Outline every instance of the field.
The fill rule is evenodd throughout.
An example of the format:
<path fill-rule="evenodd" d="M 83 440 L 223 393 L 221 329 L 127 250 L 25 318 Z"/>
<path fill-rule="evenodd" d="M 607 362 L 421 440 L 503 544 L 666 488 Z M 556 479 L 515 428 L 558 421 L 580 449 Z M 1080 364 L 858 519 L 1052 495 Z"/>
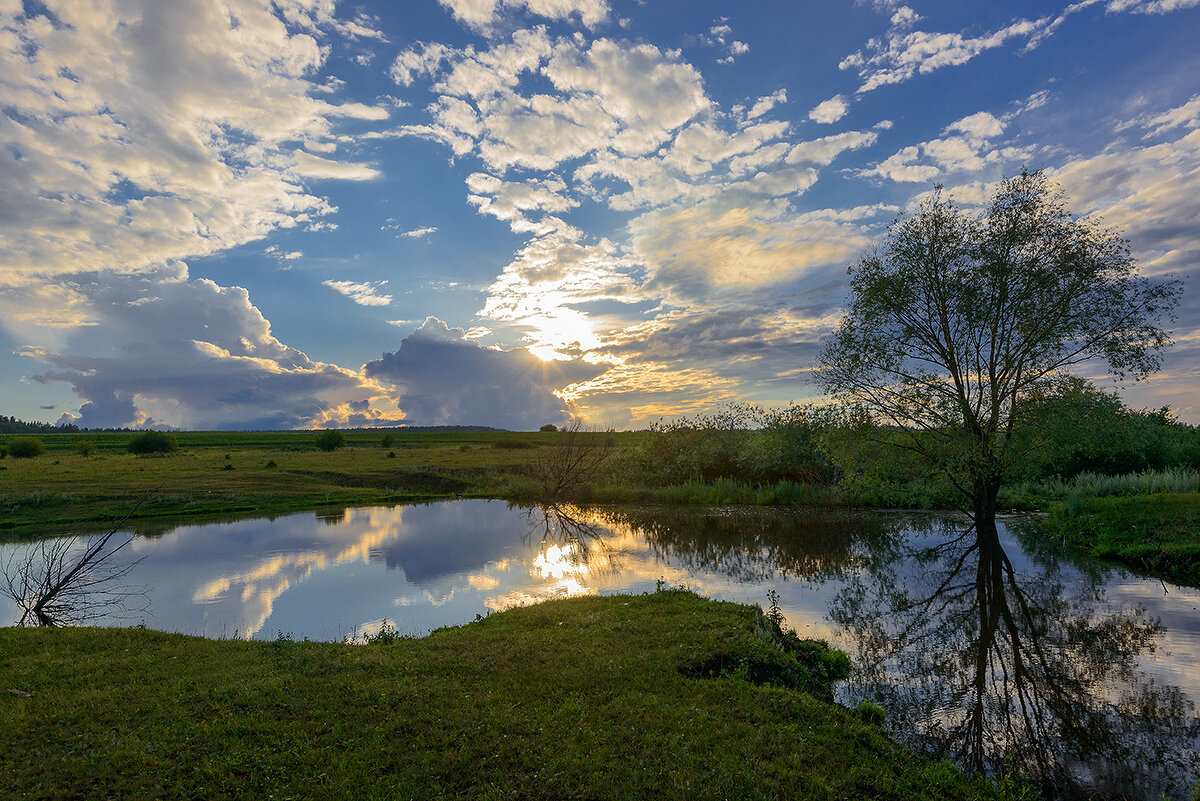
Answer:
<path fill-rule="evenodd" d="M 868 714 L 857 715 L 797 688 L 796 677 L 817 677 L 828 653 L 816 645 L 815 656 L 793 656 L 757 608 L 714 602 L 677 590 L 644 595 L 579 598 L 516 609 L 418 639 L 383 636 L 368 646 L 332 643 L 215 641 L 135 629 L 0 629 L 0 672 L 9 691 L 0 696 L 0 796 L 8 798 L 587 798 L 591 799 L 846 798 L 937 799 L 1034 797 L 984 780 L 969 781 L 954 767 L 909 754 L 883 736 Z"/>
<path fill-rule="evenodd" d="M 81 524 L 103 526 L 119 520 L 141 502 L 131 520 L 135 528 L 152 526 L 154 520 L 249 514 L 267 514 L 291 510 L 385 504 L 421 499 L 536 494 L 535 467 L 570 438 L 564 432 L 409 432 L 399 429 L 346 431 L 346 446 L 333 451 L 318 450 L 312 431 L 230 432 L 185 432 L 174 435 L 179 449 L 171 453 L 140 456 L 126 452 L 135 432 L 63 433 L 37 435 L 47 452 L 32 458 L 0 459 L 0 537 Z M 615 434 L 617 446 L 637 440 L 638 433 Z M 82 440 L 91 441 L 96 451 L 86 456 L 76 450 Z M 13 439 L 14 435 L 0 436 L 0 448 Z"/>

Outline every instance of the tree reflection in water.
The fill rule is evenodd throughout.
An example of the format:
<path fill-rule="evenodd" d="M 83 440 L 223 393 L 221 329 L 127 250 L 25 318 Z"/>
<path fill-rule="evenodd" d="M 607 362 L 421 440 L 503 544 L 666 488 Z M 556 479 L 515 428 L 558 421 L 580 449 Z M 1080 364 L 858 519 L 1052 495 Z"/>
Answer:
<path fill-rule="evenodd" d="M 914 549 L 911 561 L 892 561 L 860 574 L 836 596 L 829 615 L 856 642 L 853 700 L 868 699 L 885 706 L 891 734 L 978 772 L 994 772 L 1010 765 L 1034 780 L 1046 796 L 1073 798 L 1097 794 L 1155 797 L 1163 791 L 1185 794 L 1199 772 L 1194 745 L 1200 729 L 1193 705 L 1177 688 L 1157 684 L 1138 669 L 1137 655 L 1151 652 L 1163 629 L 1141 609 L 1103 612 L 1103 592 L 1094 588 L 1068 592 L 1053 568 L 1026 577 L 1014 569 L 994 525 L 968 529 L 932 548 Z M 906 564 L 913 574 L 901 575 Z"/>

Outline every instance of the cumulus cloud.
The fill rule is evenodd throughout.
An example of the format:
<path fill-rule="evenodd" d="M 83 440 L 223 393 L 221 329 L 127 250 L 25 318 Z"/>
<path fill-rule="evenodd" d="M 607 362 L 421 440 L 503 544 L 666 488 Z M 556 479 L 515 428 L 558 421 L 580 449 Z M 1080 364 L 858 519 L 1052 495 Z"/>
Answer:
<path fill-rule="evenodd" d="M 476 206 L 481 214 L 487 214 L 514 224 L 515 230 L 525 230 L 528 222 L 526 212 L 562 213 L 580 204 L 565 194 L 567 187 L 560 177 L 552 176 L 541 180 L 533 179 L 517 182 L 505 181 L 493 176 L 482 173 L 474 173 L 467 177 L 468 202 Z"/>
<path fill-rule="evenodd" d="M 809 112 L 809 118 L 817 123 L 831 124 L 841 120 L 847 113 L 849 109 L 849 104 L 845 97 L 839 94 L 820 103 Z"/>
<path fill-rule="evenodd" d="M 594 28 L 607 21 L 610 10 L 607 0 L 439 0 L 440 4 L 452 12 L 456 19 L 476 29 L 486 30 L 496 22 L 504 11 L 517 12 L 524 11 L 532 15 L 563 21 L 577 17 L 585 27 Z"/>
<path fill-rule="evenodd" d="M 600 376 L 608 367 L 579 361 L 542 361 L 525 349 L 498 350 L 482 347 L 467 337 L 464 330 L 451 327 L 435 317 L 428 317 L 420 328 L 402 340 L 399 349 L 363 366 L 366 377 L 395 385 L 395 398 L 411 423 L 426 425 L 453 424 L 474 424 L 529 431 L 547 422 L 560 422 L 570 414 L 566 402 L 554 393 L 563 387 Z"/>
<path fill-rule="evenodd" d="M 403 127 L 399 134 L 442 140 L 460 155 L 475 149 L 492 172 L 502 176 L 512 167 L 547 171 L 562 163 L 607 148 L 628 154 L 646 153 L 663 142 L 671 132 L 708 107 L 699 74 L 692 66 L 678 62 L 652 45 L 618 43 L 601 38 L 587 46 L 572 38 L 552 40 L 543 28 L 516 32 L 511 39 L 478 53 L 473 49 L 446 51 L 426 47 L 399 55 L 393 74 L 402 82 L 426 69 L 437 78 L 433 87 L 440 97 L 430 106 L 433 123 Z M 521 75 L 526 72 L 539 74 L 555 88 L 555 94 L 520 89 Z"/>
<path fill-rule="evenodd" d="M 190 280 L 178 273 L 167 276 L 92 274 L 74 275 L 68 284 L 92 322 L 88 349 L 69 348 L 70 338 L 60 338 L 64 346 L 26 346 L 20 350 L 52 368 L 34 378 L 40 382 L 68 382 L 83 402 L 77 416 L 67 416 L 82 426 L 99 427 L 167 425 L 192 429 L 309 427 L 326 424 L 331 409 L 354 402 L 367 409 L 369 399 L 383 397 L 383 389 L 359 375 L 330 364 L 314 362 L 300 351 L 285 345 L 272 335 L 269 324 L 241 287 L 223 287 L 205 279 Z M 22 303 L 21 292 L 0 294 L 0 307 L 7 314 Z"/>
<path fill-rule="evenodd" d="M 379 394 L 355 374 L 317 362 L 276 340 L 243 289 L 188 279 L 184 258 L 209 255 L 262 238 L 281 228 L 325 229 L 334 206 L 305 186 L 305 179 L 365 179 L 378 175 L 373 167 L 334 158 L 342 120 L 381 121 L 388 111 L 372 105 L 334 102 L 340 83 L 317 79 L 329 51 L 327 36 L 382 40 L 369 16 L 339 17 L 333 3 L 232 1 L 219 6 L 197 0 L 98 2 L 0 5 L 0 49 L 7 67 L 0 93 L 0 325 L 32 357 L 51 367 L 38 380 L 69 382 L 81 398 L 80 419 L 85 425 L 285 426 L 318 424 L 329 409 Z M 301 253 L 276 249 L 268 254 L 287 262 Z"/>
<path fill-rule="evenodd" d="M 334 210 L 326 200 L 307 191 L 298 177 L 368 178 L 374 170 L 293 150 L 297 139 L 317 146 L 332 139 L 337 117 L 378 118 L 379 112 L 361 104 L 335 105 L 313 97 L 320 89 L 311 78 L 326 56 L 317 33 L 336 21 L 329 10 L 291 2 L 280 6 L 302 32 L 295 32 L 269 8 L 247 0 L 235 0 L 228 11 L 205 2 L 144 2 L 55 3 L 54 23 L 35 10 L 0 10 L 0 45 L 9 68 L 0 92 L 0 233 L 6 241 L 0 259 L 3 280 L 88 269 L 153 270 L 166 261 L 209 254 L 259 238 L 276 228 L 310 224 Z"/>
<path fill-rule="evenodd" d="M 1017 147 L 996 147 L 991 142 L 1003 133 L 1006 123 L 987 112 L 979 112 L 953 122 L 942 131 L 942 137 L 903 148 L 885 160 L 861 172 L 864 176 L 876 175 L 896 182 L 927 183 L 949 173 L 978 172 L 987 167 L 1005 166 L 1028 160 L 1032 154 L 1030 150 Z"/>

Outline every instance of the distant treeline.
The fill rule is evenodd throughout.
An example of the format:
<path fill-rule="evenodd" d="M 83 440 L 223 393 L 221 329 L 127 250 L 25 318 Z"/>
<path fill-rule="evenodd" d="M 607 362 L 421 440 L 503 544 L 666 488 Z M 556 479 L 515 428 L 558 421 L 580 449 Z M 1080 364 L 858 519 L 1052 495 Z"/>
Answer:
<path fill-rule="evenodd" d="M 67 432 L 77 432 L 82 430 L 74 424 L 58 425 L 34 421 L 29 422 L 8 416 L 0 415 L 0 434 L 21 434 Z"/>

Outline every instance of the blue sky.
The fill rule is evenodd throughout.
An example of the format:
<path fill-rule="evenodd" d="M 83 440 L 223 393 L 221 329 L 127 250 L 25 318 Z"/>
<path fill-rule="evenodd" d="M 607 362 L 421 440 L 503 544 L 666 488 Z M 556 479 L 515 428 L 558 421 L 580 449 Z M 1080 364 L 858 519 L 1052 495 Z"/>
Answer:
<path fill-rule="evenodd" d="M 1185 421 L 1200 422 L 1200 303 L 1195 300 L 1200 224 L 1200 0 L 1083 0 L 1079 2 L 624 2 L 620 0 L 410 0 L 406 2 L 97 0 L 89 3 L 0 1 L 0 412 L 92 426 L 303 427 L 386 424 L 479 424 L 528 429 L 578 413 L 597 426 L 634 427 L 734 400 L 776 405 L 813 399 L 812 363 L 845 300 L 848 265 L 937 182 L 970 206 L 1022 166 L 1046 170 L 1064 189 L 1074 212 L 1097 215 L 1127 235 L 1144 274 L 1182 277 L 1186 288 L 1162 373 L 1121 391 L 1135 407 L 1172 406 Z"/>

